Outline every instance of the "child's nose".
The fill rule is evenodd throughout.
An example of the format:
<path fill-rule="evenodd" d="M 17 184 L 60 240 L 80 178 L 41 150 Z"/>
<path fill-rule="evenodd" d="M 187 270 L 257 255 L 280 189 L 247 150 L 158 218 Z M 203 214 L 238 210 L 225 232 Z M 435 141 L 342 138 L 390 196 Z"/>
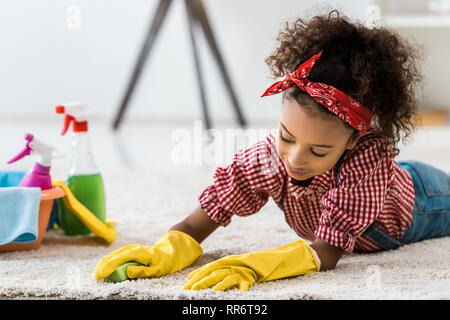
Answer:
<path fill-rule="evenodd" d="M 308 153 L 307 155 L 307 150 L 308 149 L 299 147 L 294 150 L 292 150 L 288 155 L 288 159 L 290 167 L 291 166 L 295 169 L 303 168 L 307 167 L 307 161 Z"/>
<path fill-rule="evenodd" d="M 307 163 L 305 162 L 303 157 L 299 156 L 296 156 L 292 157 L 288 157 L 289 166 L 290 166 L 294 169 L 300 169 L 305 168 L 307 167 Z"/>

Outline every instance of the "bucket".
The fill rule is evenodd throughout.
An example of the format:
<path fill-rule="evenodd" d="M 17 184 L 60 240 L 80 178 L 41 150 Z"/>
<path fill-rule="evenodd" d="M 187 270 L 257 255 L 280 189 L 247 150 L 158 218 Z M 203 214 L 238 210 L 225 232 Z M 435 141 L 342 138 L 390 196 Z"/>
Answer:
<path fill-rule="evenodd" d="M 49 221 L 54 202 L 54 200 L 63 197 L 65 194 L 63 190 L 59 187 L 53 187 L 52 189 L 42 190 L 41 195 L 40 206 L 38 216 L 38 238 L 34 241 L 26 243 L 11 243 L 5 244 L 0 246 L 0 252 L 14 251 L 21 250 L 33 250 L 39 248 L 43 240 Z"/>

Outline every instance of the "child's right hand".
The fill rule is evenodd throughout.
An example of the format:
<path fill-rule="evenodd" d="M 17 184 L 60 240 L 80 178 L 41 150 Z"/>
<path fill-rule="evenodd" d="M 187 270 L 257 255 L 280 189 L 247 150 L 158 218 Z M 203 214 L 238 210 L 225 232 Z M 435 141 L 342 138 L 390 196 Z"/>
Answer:
<path fill-rule="evenodd" d="M 180 231 L 172 230 L 163 235 L 154 246 L 144 246 L 137 244 L 127 245 L 112 252 L 100 260 L 95 269 L 95 278 L 98 280 L 109 276 L 120 266 L 129 262 L 137 262 L 143 266 L 128 266 L 127 271 L 128 278 L 141 278 L 158 277 L 178 271 L 190 265 L 203 256 L 203 252 L 201 246 L 197 241 L 187 234 Z"/>

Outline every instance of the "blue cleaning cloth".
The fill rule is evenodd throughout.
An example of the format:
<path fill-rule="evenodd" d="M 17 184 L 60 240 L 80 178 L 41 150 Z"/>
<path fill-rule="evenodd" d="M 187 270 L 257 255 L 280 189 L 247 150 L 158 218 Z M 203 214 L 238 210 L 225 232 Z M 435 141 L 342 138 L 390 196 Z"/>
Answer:
<path fill-rule="evenodd" d="M 36 241 L 38 236 L 38 218 L 41 194 L 41 189 L 37 187 L 30 188 L 24 187 L 17 187 L 26 172 L 8 172 L 0 171 L 0 245 L 6 244 L 11 242 L 18 243 L 24 243 Z"/>

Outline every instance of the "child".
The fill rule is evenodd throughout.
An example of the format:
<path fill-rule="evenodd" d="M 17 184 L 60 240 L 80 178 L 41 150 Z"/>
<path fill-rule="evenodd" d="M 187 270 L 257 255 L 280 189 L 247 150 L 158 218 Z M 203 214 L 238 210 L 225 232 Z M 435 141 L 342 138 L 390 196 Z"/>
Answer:
<path fill-rule="evenodd" d="M 414 161 L 397 163 L 394 158 L 399 152 L 397 146 L 402 133 L 407 137 L 413 129 L 417 106 L 414 87 L 422 80 L 414 62 L 418 52 L 395 33 L 384 28 L 369 29 L 342 16 L 332 17 L 331 13 L 327 16 L 317 16 L 306 22 L 300 19 L 279 34 L 279 46 L 266 61 L 276 77 L 285 77 L 267 89 L 263 96 L 282 93 L 282 108 L 278 136 L 271 134 L 264 140 L 238 152 L 228 167 L 215 169 L 214 183 L 206 188 L 199 197 L 200 205 L 185 219 L 171 228 L 154 246 L 130 245 L 114 251 L 100 261 L 94 271 L 97 280 L 107 277 L 118 267 L 131 261 L 141 264 L 127 267 L 127 278 L 158 277 L 183 269 L 202 257 L 201 242 L 220 226 L 229 225 L 232 215 L 246 216 L 257 213 L 271 197 L 284 212 L 287 223 L 302 238 L 310 241 L 299 240 L 280 247 L 245 254 L 228 256 L 207 264 L 192 272 L 183 288 L 224 290 L 235 287 L 245 291 L 255 283 L 332 269 L 343 254 L 391 249 L 409 243 L 450 234 L 450 176 L 426 164 Z"/>

